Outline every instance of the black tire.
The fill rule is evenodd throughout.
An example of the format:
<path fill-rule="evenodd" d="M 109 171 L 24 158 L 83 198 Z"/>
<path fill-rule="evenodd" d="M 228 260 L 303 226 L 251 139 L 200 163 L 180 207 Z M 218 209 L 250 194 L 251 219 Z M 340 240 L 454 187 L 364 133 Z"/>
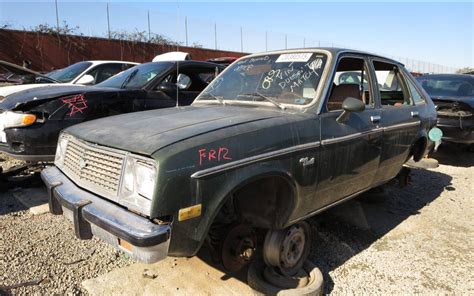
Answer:
<path fill-rule="evenodd" d="M 319 269 L 309 260 L 305 261 L 303 268 L 309 275 L 309 283 L 305 287 L 290 289 L 284 289 L 273 285 L 266 281 L 263 275 L 264 270 L 266 267 L 265 263 L 259 258 L 258 258 L 252 262 L 249 268 L 247 278 L 248 283 L 251 288 L 266 295 L 293 296 L 300 295 L 305 296 L 322 295 L 323 291 L 323 276 Z"/>

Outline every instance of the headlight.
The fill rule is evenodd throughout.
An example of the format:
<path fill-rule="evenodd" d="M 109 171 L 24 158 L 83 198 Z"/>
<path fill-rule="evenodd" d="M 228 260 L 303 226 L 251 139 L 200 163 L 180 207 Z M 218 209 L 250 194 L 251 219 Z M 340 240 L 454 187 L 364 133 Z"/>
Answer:
<path fill-rule="evenodd" d="M 16 112 L 6 111 L 4 117 L 4 128 L 22 127 L 31 125 L 36 122 L 37 117 L 33 114 L 18 113 Z"/>
<path fill-rule="evenodd" d="M 61 134 L 58 140 L 58 141 L 55 158 L 54 162 L 57 167 L 62 167 L 64 160 L 65 155 L 68 142 L 68 138 L 66 135 L 62 134 Z"/>
<path fill-rule="evenodd" d="M 157 172 L 157 166 L 154 160 L 129 154 L 126 158 L 123 173 L 119 197 L 119 203 L 132 209 L 134 209 L 146 214 L 149 213 L 155 187 Z"/>

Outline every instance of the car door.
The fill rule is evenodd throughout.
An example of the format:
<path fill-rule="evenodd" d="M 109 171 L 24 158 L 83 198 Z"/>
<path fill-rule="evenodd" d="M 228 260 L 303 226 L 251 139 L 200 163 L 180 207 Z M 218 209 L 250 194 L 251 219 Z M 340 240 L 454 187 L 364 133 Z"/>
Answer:
<path fill-rule="evenodd" d="M 373 78 L 371 77 L 367 59 L 359 56 L 344 56 L 339 59 L 333 81 L 332 89 L 325 103 L 325 109 L 320 116 L 321 126 L 321 137 L 320 162 L 318 176 L 318 185 L 315 200 L 315 208 L 320 208 L 357 193 L 371 186 L 379 166 L 383 130 L 380 126 L 380 120 L 381 112 L 376 103 L 375 97 L 373 96 L 374 88 Z M 348 96 L 365 101 L 366 107 L 364 111 L 350 113 L 346 121 L 340 123 L 336 120 L 342 113 L 342 103 Z"/>
<path fill-rule="evenodd" d="M 377 81 L 377 87 L 376 96 L 379 98 L 381 106 L 381 125 L 383 128 L 383 141 L 379 172 L 378 171 L 375 183 L 381 183 L 390 179 L 396 176 L 402 166 L 406 161 L 411 149 L 412 144 L 418 133 L 420 124 L 419 115 L 419 111 L 416 107 L 409 90 L 404 72 L 398 64 L 380 59 L 373 59 L 371 62 L 373 66 L 375 77 Z"/>

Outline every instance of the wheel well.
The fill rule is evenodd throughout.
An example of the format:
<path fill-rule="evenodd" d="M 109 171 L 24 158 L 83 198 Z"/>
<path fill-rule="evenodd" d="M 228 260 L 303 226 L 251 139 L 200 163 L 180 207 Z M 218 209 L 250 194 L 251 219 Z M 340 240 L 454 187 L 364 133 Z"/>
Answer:
<path fill-rule="evenodd" d="M 269 229 L 281 228 L 287 219 L 294 206 L 294 201 L 295 191 L 293 185 L 285 178 L 281 176 L 263 176 L 243 184 L 230 194 L 227 198 L 212 222 L 213 225 L 239 223 L 245 223 L 249 224 L 253 227 Z"/>
<path fill-rule="evenodd" d="M 423 156 L 427 143 L 427 139 L 424 137 L 420 137 L 413 145 L 411 151 L 411 153 L 413 156 L 414 161 L 416 162 L 422 159 L 424 155 Z"/>
<path fill-rule="evenodd" d="M 280 176 L 266 176 L 252 181 L 244 185 L 233 193 L 232 198 L 232 202 L 233 208 L 238 219 L 242 222 L 248 223 L 255 227 L 264 228 L 277 228 L 282 225 L 293 207 L 294 201 L 294 191 L 292 186 L 287 179 Z"/>

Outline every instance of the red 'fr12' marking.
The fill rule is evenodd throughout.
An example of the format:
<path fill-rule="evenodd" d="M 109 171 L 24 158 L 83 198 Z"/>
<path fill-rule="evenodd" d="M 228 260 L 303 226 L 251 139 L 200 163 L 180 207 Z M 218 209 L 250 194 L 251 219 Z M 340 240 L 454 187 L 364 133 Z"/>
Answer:
<path fill-rule="evenodd" d="M 216 149 L 200 149 L 198 150 L 199 156 L 199 165 L 203 165 L 206 162 L 220 162 L 226 160 L 232 160 L 232 159 L 229 155 L 229 149 L 225 147 L 220 147 Z"/>

